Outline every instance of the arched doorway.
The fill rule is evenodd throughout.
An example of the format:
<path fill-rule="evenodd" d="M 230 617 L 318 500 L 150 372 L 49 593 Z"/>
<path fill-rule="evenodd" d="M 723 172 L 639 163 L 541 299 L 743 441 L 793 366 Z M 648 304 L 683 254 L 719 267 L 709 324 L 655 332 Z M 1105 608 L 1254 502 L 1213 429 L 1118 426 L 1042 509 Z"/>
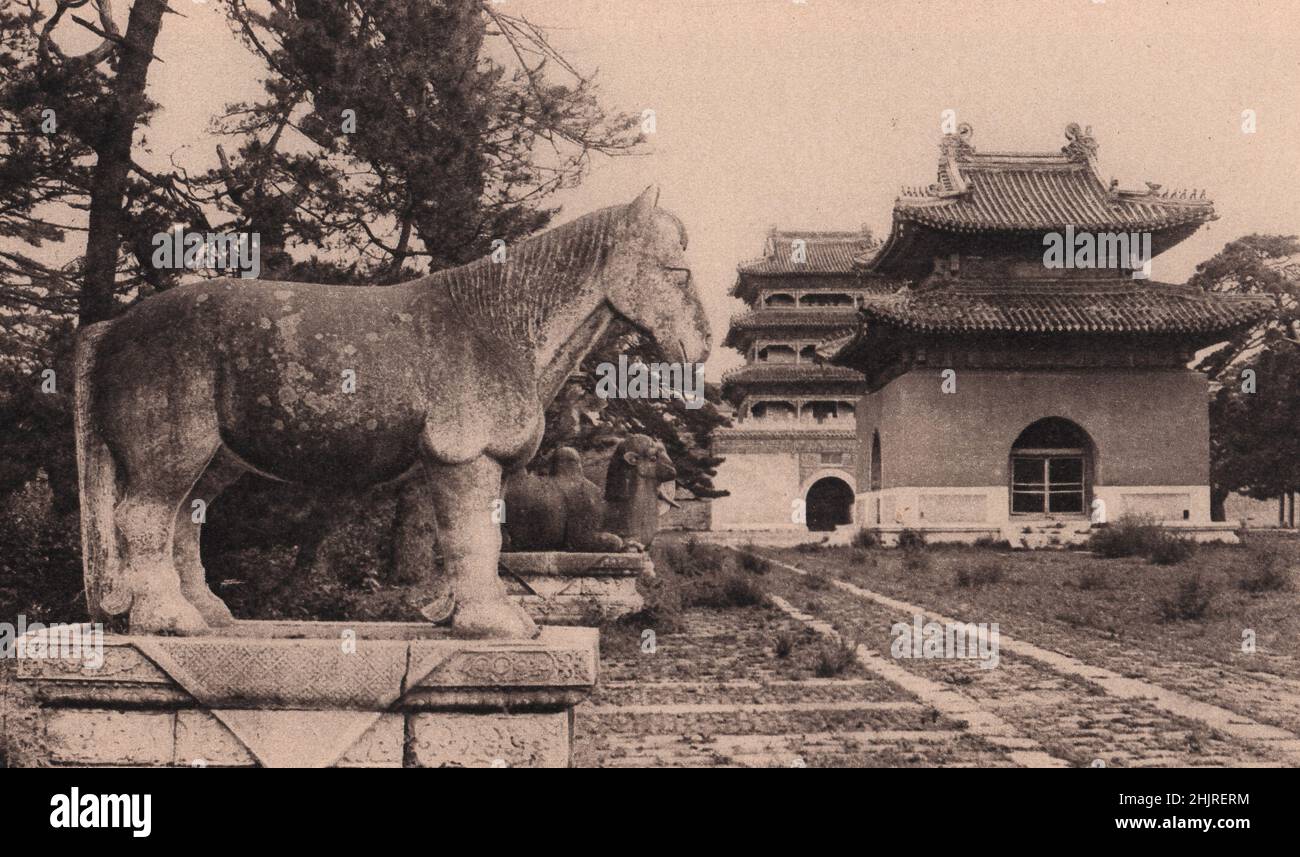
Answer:
<path fill-rule="evenodd" d="M 806 496 L 806 521 L 809 531 L 829 531 L 840 525 L 851 523 L 851 516 L 854 497 L 853 490 L 843 479 L 828 476 L 818 480 L 809 489 Z"/>
<path fill-rule="evenodd" d="M 1059 417 L 1049 417 L 1037 421 L 1024 429 L 1012 445 L 1010 465 L 1011 475 L 1011 513 L 1025 515 L 1082 515 L 1087 513 L 1091 499 L 1091 488 L 1095 470 L 1095 455 L 1094 446 L 1087 432 L 1077 424 Z"/>

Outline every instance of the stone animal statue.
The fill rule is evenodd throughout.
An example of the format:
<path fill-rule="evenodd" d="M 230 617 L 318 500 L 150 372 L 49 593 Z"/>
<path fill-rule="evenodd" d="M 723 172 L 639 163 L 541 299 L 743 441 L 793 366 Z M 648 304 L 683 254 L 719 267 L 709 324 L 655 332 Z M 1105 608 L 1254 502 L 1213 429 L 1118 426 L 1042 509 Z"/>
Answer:
<path fill-rule="evenodd" d="M 676 471 L 663 445 L 645 434 L 634 434 L 625 439 L 618 447 L 610 461 L 606 476 L 604 529 L 621 537 L 629 544 L 644 549 L 649 547 L 658 529 L 660 484 L 676 479 Z"/>
<path fill-rule="evenodd" d="M 584 476 L 578 452 L 570 447 L 560 447 L 552 454 L 550 475 L 540 476 L 521 470 L 506 477 L 504 530 L 509 540 L 508 550 L 516 551 L 618 552 L 624 549 L 624 540 L 614 533 L 601 531 L 600 525 L 605 516 L 606 506 L 599 487 Z"/>
<path fill-rule="evenodd" d="M 531 460 L 543 434 L 543 411 L 617 316 L 644 332 L 670 360 L 703 361 L 711 347 L 708 323 L 685 261 L 686 234 L 678 218 L 657 206 L 657 192 L 650 188 L 631 204 L 603 209 L 510 247 L 505 261 L 485 259 L 394 286 L 360 287 L 232 279 L 196 281 L 148 298 L 114 320 L 88 326 L 80 333 L 76 355 L 76 421 L 83 547 L 88 604 L 95 617 L 128 612 L 132 632 L 194 634 L 232 621 L 231 614 L 204 582 L 196 511 L 247 470 L 284 481 L 328 487 L 364 487 L 396 480 L 422 468 L 430 483 L 445 562 L 455 602 L 451 631 L 461 637 L 533 637 L 537 626 L 507 595 L 497 575 L 501 530 L 491 511 L 502 490 L 502 474 Z"/>

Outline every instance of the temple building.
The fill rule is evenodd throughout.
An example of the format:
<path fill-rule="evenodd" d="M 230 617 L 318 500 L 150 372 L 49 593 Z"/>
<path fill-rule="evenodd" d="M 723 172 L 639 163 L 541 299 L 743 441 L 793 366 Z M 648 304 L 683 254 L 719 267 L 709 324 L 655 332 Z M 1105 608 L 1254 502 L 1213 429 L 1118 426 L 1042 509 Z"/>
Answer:
<path fill-rule="evenodd" d="M 741 265 L 731 294 L 747 303 L 750 309 L 732 319 L 724 344 L 742 352 L 747 363 L 723 376 L 723 394 L 734 407 L 734 427 L 716 432 L 713 452 L 726 457 L 714 483 L 731 494 L 712 501 L 711 522 L 713 530 L 830 529 L 850 522 L 857 485 L 855 413 L 859 396 L 866 392 L 860 372 L 819 362 L 815 347 L 829 337 L 852 330 L 864 299 L 889 293 L 885 279 L 864 273 L 854 261 L 874 247 L 868 230 L 837 232 L 771 230 L 760 258 Z"/>
<path fill-rule="evenodd" d="M 1208 379 L 1188 368 L 1195 352 L 1262 318 L 1271 304 L 1258 298 L 1216 295 L 1150 280 L 1150 260 L 1217 217 L 1204 192 L 1166 192 L 1153 183 L 1135 191 L 1101 179 L 1091 133 L 1071 124 L 1064 147 L 1056 152 L 979 152 L 968 126 L 942 138 L 936 183 L 904 190 L 895 203 L 890 235 L 880 246 L 864 248 L 830 274 L 813 273 L 813 253 L 801 265 L 781 259 L 776 235 L 762 264 L 743 267 L 735 292 L 756 308 L 735 321 L 727 342 L 745 348 L 751 363 L 725 380 L 743 393 L 739 437 L 759 436 L 755 405 L 785 396 L 783 407 L 799 425 L 808 400 L 824 401 L 824 384 L 837 383 L 846 369 L 861 373 L 853 406 L 857 435 L 849 447 L 822 448 L 789 431 L 765 455 L 798 459 L 786 486 L 813 508 L 806 456 L 840 455 L 855 497 L 848 528 L 877 527 L 887 538 L 905 528 L 924 530 L 931 539 L 971 540 L 983 536 L 1029 545 L 1077 541 L 1095 519 L 1142 513 L 1201 538 L 1232 537 L 1210 519 Z M 843 284 L 854 328 L 807 349 L 803 311 L 798 296 L 822 293 L 806 287 L 820 275 Z M 752 493 L 755 466 L 742 451 L 738 476 L 726 472 L 738 443 L 724 434 L 717 445 L 729 458 L 718 475 Z M 772 343 L 794 348 L 794 372 L 779 373 L 761 356 Z M 822 253 L 817 265 L 830 266 L 840 254 Z M 842 325 L 842 316 L 825 319 L 823 331 Z M 781 311 L 765 302 L 779 294 L 787 306 Z M 777 311 L 792 316 L 785 326 L 775 325 Z"/>

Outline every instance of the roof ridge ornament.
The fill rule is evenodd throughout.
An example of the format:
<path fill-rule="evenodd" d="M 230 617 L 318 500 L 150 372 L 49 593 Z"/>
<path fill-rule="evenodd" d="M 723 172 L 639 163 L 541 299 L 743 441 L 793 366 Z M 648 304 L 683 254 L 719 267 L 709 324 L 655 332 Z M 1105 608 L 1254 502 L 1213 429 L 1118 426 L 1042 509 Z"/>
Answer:
<path fill-rule="evenodd" d="M 1091 126 L 1082 127 L 1077 123 L 1072 122 L 1065 127 L 1065 135 L 1068 142 L 1066 146 L 1062 147 L 1061 152 L 1072 160 L 1095 160 L 1099 145 L 1093 135 Z"/>
<path fill-rule="evenodd" d="M 970 187 L 960 169 L 960 163 L 968 160 L 976 152 L 971 142 L 973 135 L 973 129 L 971 125 L 963 122 L 958 125 L 956 133 L 948 133 L 943 135 L 940 142 L 940 157 L 937 182 L 926 187 L 922 196 L 949 198 L 962 195 L 969 191 Z"/>

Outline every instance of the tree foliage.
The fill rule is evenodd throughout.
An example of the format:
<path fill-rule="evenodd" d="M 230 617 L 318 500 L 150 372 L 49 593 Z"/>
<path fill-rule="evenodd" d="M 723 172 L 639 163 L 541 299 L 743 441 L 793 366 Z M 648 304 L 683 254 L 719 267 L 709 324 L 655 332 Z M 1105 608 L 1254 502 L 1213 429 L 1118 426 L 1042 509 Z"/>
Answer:
<path fill-rule="evenodd" d="M 1189 284 L 1214 293 L 1266 295 L 1274 300 L 1274 312 L 1253 327 L 1240 331 L 1225 345 L 1203 356 L 1197 368 L 1212 377 L 1215 391 L 1210 404 L 1212 505 L 1215 519 L 1223 519 L 1223 500 L 1233 491 L 1261 500 L 1300 490 L 1300 263 L 1300 242 L 1296 236 L 1250 235 L 1229 243 L 1215 256 L 1199 265 Z"/>
<path fill-rule="evenodd" d="M 677 470 L 677 483 L 699 498 L 715 498 L 728 493 L 714 488 L 712 480 L 722 459 L 710 452 L 710 438 L 716 428 L 728 426 L 731 422 L 715 407 L 721 400 L 717 386 L 707 384 L 704 391 L 707 401 L 699 408 L 688 408 L 683 399 L 601 398 L 596 393 L 599 364 L 615 363 L 622 354 L 631 362 L 653 363 L 664 358 L 647 345 L 639 334 L 622 324 L 584 360 L 579 372 L 546 412 L 546 431 L 537 458 L 546 458 L 557 446 L 572 446 L 583 452 L 608 452 L 629 434 L 644 433 L 663 442 Z"/>
<path fill-rule="evenodd" d="M 1274 311 L 1260 323 L 1240 331 L 1224 346 L 1205 356 L 1197 368 L 1216 380 L 1224 371 L 1273 339 L 1283 337 L 1300 343 L 1300 238 L 1289 236 L 1251 234 L 1230 242 L 1214 257 L 1198 265 L 1188 284 L 1208 292 L 1232 294 L 1245 294 L 1270 297 L 1275 303 Z"/>

